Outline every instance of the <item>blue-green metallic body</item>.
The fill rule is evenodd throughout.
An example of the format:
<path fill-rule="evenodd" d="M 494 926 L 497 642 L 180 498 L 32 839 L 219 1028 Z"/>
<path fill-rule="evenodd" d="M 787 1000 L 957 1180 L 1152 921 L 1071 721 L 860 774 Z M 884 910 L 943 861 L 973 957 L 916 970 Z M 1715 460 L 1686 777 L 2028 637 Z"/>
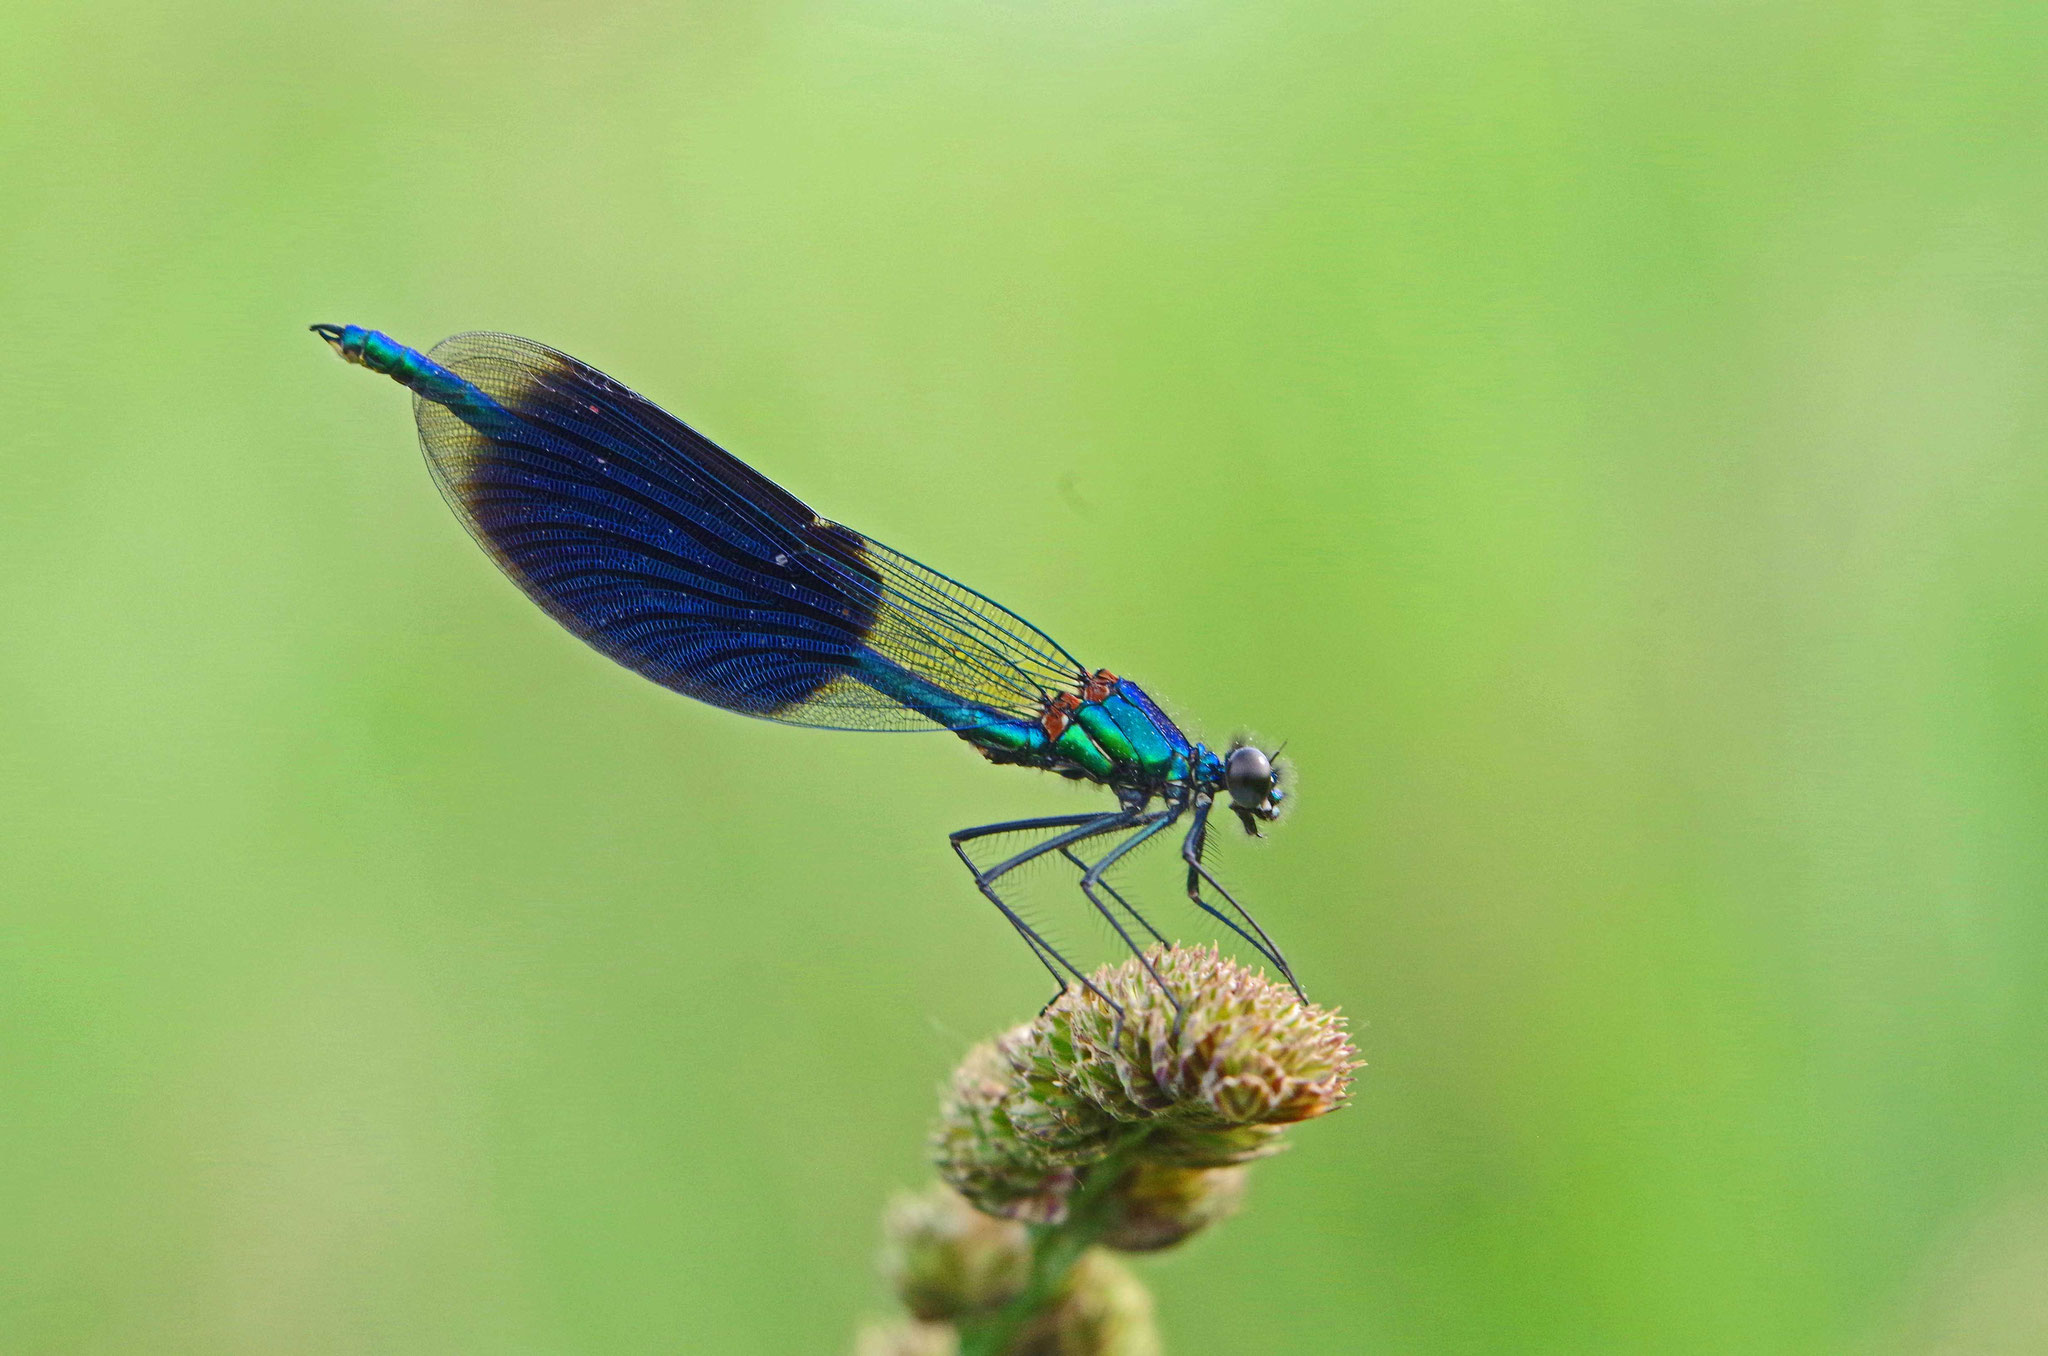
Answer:
<path fill-rule="evenodd" d="M 1197 770 L 1215 761 L 1213 754 L 1191 742 L 1133 681 L 1119 680 L 1105 700 L 1081 703 L 1057 738 L 1049 738 L 1042 725 L 1012 721 L 960 733 L 996 762 L 1022 764 L 1122 789 L 1151 792 L 1188 782 Z"/>
<path fill-rule="evenodd" d="M 1220 786 L 1222 759 L 1202 745 L 1191 743 L 1178 727 L 1135 682 L 1119 679 L 1105 700 L 1079 704 L 1058 737 L 1051 737 L 1041 722 L 1019 720 L 965 701 L 879 657 L 870 657 L 860 671 L 863 681 L 950 728 L 996 763 L 1031 767 L 1128 791 L 1157 793 L 1191 781 Z"/>

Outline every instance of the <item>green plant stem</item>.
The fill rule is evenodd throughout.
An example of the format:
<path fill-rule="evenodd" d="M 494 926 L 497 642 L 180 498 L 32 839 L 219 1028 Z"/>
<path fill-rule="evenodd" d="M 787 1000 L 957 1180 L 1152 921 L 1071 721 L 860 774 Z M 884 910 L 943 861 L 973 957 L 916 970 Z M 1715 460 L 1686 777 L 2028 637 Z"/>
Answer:
<path fill-rule="evenodd" d="M 960 1323 L 958 1356 L 1004 1356 L 1027 1325 L 1059 1300 L 1071 1268 L 1102 1234 L 1108 1222 L 1105 1208 L 1113 1188 L 1129 1168 L 1136 1144 L 1130 1141 L 1086 1169 L 1069 1197 L 1066 1218 L 1057 1225 L 1033 1226 L 1031 1269 L 1025 1286 L 1013 1300 L 991 1314 Z"/>

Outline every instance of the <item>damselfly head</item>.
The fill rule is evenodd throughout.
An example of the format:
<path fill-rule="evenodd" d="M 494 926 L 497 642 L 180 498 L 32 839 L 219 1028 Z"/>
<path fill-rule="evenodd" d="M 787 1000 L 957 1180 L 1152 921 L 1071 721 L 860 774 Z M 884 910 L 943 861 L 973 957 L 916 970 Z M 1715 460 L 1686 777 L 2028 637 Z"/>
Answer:
<path fill-rule="evenodd" d="M 1257 822 L 1274 820 L 1285 793 L 1278 788 L 1279 771 L 1265 752 L 1249 744 L 1239 744 L 1230 751 L 1224 765 L 1224 784 L 1232 802 L 1231 807 L 1250 836 L 1260 836 Z"/>

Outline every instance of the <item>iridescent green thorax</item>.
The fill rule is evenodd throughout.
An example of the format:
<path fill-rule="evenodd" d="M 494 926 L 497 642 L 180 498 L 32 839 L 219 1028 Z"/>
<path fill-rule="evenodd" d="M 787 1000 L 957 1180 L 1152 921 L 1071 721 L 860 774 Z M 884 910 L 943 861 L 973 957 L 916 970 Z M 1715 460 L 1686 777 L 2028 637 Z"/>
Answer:
<path fill-rule="evenodd" d="M 1005 720 L 959 731 L 962 737 L 980 748 L 991 761 L 1032 766 L 1118 787 L 1151 790 L 1188 780 L 1195 747 L 1135 683 L 1100 672 L 1082 682 L 1079 694 L 1061 694 L 1050 701 L 1037 723 Z"/>

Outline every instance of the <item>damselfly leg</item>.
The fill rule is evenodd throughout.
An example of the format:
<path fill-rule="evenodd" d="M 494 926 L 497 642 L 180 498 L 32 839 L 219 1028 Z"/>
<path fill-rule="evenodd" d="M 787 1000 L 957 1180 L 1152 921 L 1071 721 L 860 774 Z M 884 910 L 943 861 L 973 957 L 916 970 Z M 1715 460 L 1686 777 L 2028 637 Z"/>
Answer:
<path fill-rule="evenodd" d="M 969 867 L 978 886 L 1020 933 L 1065 990 L 1068 974 L 1117 1013 L 1111 1036 L 1112 1045 L 1121 1040 L 1125 1010 L 1103 992 L 1002 898 L 995 883 L 1010 872 L 1054 852 L 1082 869 L 1080 888 L 1092 907 L 1110 926 L 1175 1010 L 1177 1031 L 1184 1009 L 1182 1000 L 1166 982 L 1119 915 L 1097 891 L 1105 892 L 1161 946 L 1172 945 L 1142 914 L 1102 878 L 1115 863 L 1177 820 L 1186 808 L 1179 804 L 1145 813 L 1134 806 L 1100 816 L 1068 816 L 1001 823 L 963 830 L 951 837 L 956 852 Z M 1056 828 L 1066 830 L 985 870 L 977 867 L 964 846 L 978 837 Z M 1134 832 L 1092 863 L 1073 851 L 1077 844 L 1127 830 Z"/>
<path fill-rule="evenodd" d="M 1149 932 L 1163 943 L 1165 939 L 1103 879 L 1105 873 L 1123 857 L 1175 822 L 1183 811 L 1184 804 L 1174 804 L 1168 809 L 1145 815 L 1133 823 L 1134 831 L 1093 864 L 1085 867 L 1079 886 L 1095 908 L 1112 925 L 1176 1012 L 1172 1030 L 1178 1035 L 1185 1013 L 1181 999 L 1163 979 L 1150 958 L 1135 943 L 1115 915 L 1095 893 L 1098 888 L 1106 891 Z M 1112 1045 L 1119 1043 L 1122 1030 L 1122 1015 L 1120 1011 L 1117 1024 L 1112 1034 Z"/>
<path fill-rule="evenodd" d="M 1004 876 L 1029 863 L 1090 838 L 1130 826 L 1140 818 L 1140 812 L 1127 808 L 1104 813 L 1060 816 L 1004 822 L 958 830 L 949 836 L 952 847 L 971 873 L 978 889 L 993 903 L 1040 959 L 1064 992 L 1069 975 L 1084 988 L 1115 1010 L 1120 1023 L 1124 1010 L 1096 986 L 1003 898 L 993 885 Z M 986 869 L 977 865 L 965 846 L 974 840 L 997 835 L 1054 829 L 1064 830 Z"/>
<path fill-rule="evenodd" d="M 1170 947 L 1174 944 L 1155 928 L 1149 920 L 1124 898 L 1122 894 L 1109 885 L 1107 881 L 1100 881 L 1098 886 L 1113 899 L 1162 947 Z M 1090 868 L 1090 863 L 1078 856 L 1069 848 L 1063 848 L 1060 854 L 1085 874 Z"/>
<path fill-rule="evenodd" d="M 1196 803 L 1192 824 L 1183 842 L 1183 858 L 1188 863 L 1187 893 L 1190 900 L 1199 908 L 1227 926 L 1281 973 L 1304 1004 L 1308 1001 L 1281 952 L 1255 920 L 1208 869 L 1202 860 L 1211 803 L 1204 800 Z M 1202 895 L 1201 887 L 1205 883 L 1222 897 L 1243 921 L 1243 925 L 1209 903 Z"/>

